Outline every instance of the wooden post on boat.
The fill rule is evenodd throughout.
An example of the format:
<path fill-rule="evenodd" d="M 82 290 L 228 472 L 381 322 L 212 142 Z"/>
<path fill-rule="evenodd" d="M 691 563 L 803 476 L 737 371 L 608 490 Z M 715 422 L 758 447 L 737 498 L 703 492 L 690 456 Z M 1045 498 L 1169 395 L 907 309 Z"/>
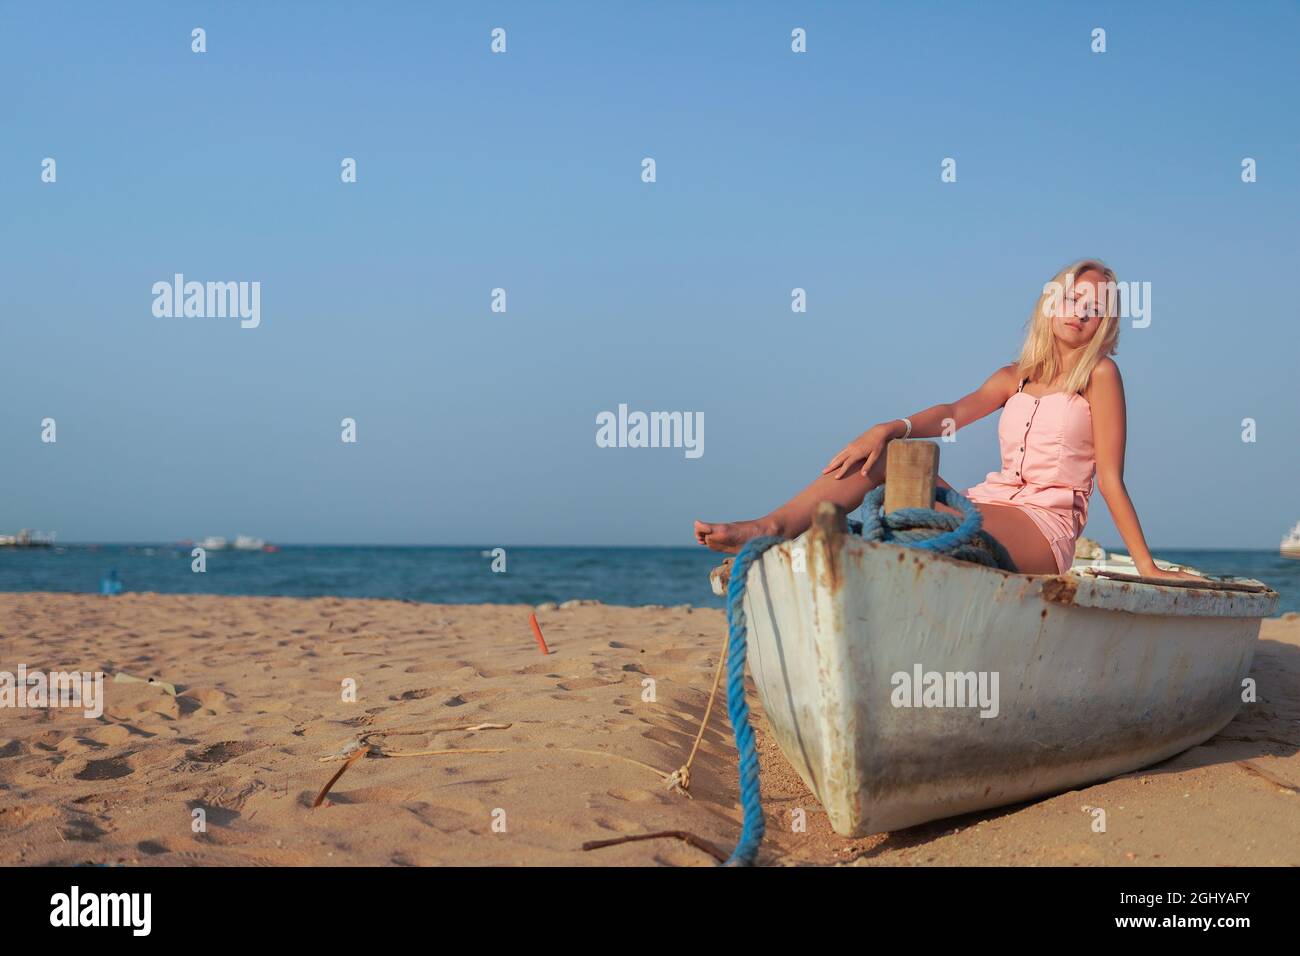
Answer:
<path fill-rule="evenodd" d="M 901 508 L 920 508 L 933 509 L 935 501 L 939 448 L 935 443 L 923 440 L 895 440 L 890 441 L 887 450 L 884 509 L 887 514 Z"/>
<path fill-rule="evenodd" d="M 886 513 L 902 508 L 933 508 L 935 503 L 939 449 L 935 443 L 924 440 L 892 440 L 888 446 L 886 468 L 886 486 L 884 509 Z M 820 502 L 814 509 L 811 525 L 826 538 L 847 530 L 845 513 L 831 502 Z M 714 595 L 725 595 L 733 559 L 729 558 L 710 572 L 710 581 Z"/>

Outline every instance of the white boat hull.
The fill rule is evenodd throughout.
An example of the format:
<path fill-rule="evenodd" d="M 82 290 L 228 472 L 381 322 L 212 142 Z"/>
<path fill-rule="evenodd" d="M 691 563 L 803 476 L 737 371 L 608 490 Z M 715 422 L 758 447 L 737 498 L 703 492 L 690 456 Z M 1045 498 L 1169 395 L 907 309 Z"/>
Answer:
<path fill-rule="evenodd" d="M 1231 721 L 1242 701 L 1243 683 L 1252 664 L 1261 616 L 1274 612 L 1278 595 L 1123 583 L 1083 574 L 1036 576 L 1010 574 L 924 552 L 817 529 L 769 550 L 750 568 L 745 599 L 749 664 L 768 722 L 784 754 L 825 808 L 836 832 L 849 837 L 877 833 L 1058 792 L 1150 765 L 1206 740 Z M 974 674 L 998 675 L 996 716 L 982 716 L 979 706 L 897 706 L 901 674 L 915 675 L 918 664 L 923 672 Z"/>

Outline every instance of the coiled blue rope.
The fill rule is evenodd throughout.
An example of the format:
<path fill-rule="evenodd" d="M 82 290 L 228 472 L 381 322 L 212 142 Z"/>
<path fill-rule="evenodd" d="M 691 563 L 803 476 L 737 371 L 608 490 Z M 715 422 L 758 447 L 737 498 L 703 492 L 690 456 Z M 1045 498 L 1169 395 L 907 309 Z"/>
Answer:
<path fill-rule="evenodd" d="M 748 571 L 766 550 L 786 540 L 778 537 L 760 537 L 749 540 L 733 562 L 727 592 L 729 643 L 727 666 L 727 707 L 738 753 L 740 798 L 743 814 L 742 834 L 725 866 L 748 866 L 753 864 L 766 829 L 761 802 L 757 751 L 744 692 L 744 678 L 747 653 L 747 626 L 743 606 Z M 962 512 L 961 517 L 930 509 L 904 508 L 883 516 L 879 513 L 885 494 L 883 483 L 867 495 L 862 505 L 863 523 L 852 522 L 865 539 L 932 551 L 1014 572 L 1016 568 L 1005 548 L 981 529 L 982 517 L 970 501 L 951 488 L 936 488 L 936 499 Z"/>
<path fill-rule="evenodd" d="M 1016 568 L 1010 555 L 998 541 L 982 530 L 982 516 L 973 503 L 954 489 L 943 487 L 936 488 L 936 500 L 961 512 L 961 516 L 926 508 L 905 508 L 881 515 L 886 487 L 882 484 L 867 494 L 862 505 L 861 535 L 866 540 L 886 542 L 945 554 L 955 558 L 1015 572 Z"/>

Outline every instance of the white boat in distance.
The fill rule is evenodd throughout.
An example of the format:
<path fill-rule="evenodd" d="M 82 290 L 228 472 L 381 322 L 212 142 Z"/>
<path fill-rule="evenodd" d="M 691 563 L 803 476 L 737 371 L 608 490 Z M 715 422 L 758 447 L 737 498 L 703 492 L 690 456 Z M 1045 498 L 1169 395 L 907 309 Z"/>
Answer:
<path fill-rule="evenodd" d="M 46 548 L 53 547 L 56 539 L 56 533 L 48 533 L 23 529 L 14 534 L 6 534 L 0 535 L 0 547 L 29 548 Z"/>
<path fill-rule="evenodd" d="M 1280 555 L 1287 558 L 1300 559 L 1300 521 L 1296 524 L 1281 542 L 1280 549 Z"/>
<path fill-rule="evenodd" d="M 1255 580 L 1225 579 L 1208 588 L 1188 582 L 1149 583 L 1120 559 L 1098 559 L 1060 575 L 1015 574 L 847 533 L 833 509 L 824 505 L 809 532 L 766 551 L 750 568 L 744 597 L 749 666 L 766 718 L 784 755 L 824 806 L 836 833 L 854 838 L 1060 792 L 1151 765 L 1207 740 L 1232 720 L 1242 702 L 1243 683 L 1252 665 L 1261 617 L 1276 612 L 1278 594 Z M 712 575 L 715 593 L 723 593 L 726 565 Z M 930 674 L 938 676 L 938 694 L 905 685 L 921 683 L 934 690 Z M 990 689 L 992 701 L 971 700 Z"/>
<path fill-rule="evenodd" d="M 264 549 L 265 543 L 264 539 L 241 535 L 237 535 L 234 541 L 233 546 L 235 550 L 254 551 L 260 551 Z"/>
<path fill-rule="evenodd" d="M 202 539 L 199 546 L 207 551 L 224 550 L 227 546 L 227 541 L 224 537 L 216 536 L 209 536 Z"/>

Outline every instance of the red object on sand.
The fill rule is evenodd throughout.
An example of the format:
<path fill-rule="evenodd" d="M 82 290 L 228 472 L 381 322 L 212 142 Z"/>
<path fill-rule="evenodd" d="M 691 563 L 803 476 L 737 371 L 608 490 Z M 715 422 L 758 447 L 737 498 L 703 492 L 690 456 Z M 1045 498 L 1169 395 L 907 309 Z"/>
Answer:
<path fill-rule="evenodd" d="M 535 613 L 530 613 L 529 620 L 531 626 L 537 642 L 541 651 L 545 655 L 549 655 L 549 650 L 546 644 L 539 626 Z"/>

